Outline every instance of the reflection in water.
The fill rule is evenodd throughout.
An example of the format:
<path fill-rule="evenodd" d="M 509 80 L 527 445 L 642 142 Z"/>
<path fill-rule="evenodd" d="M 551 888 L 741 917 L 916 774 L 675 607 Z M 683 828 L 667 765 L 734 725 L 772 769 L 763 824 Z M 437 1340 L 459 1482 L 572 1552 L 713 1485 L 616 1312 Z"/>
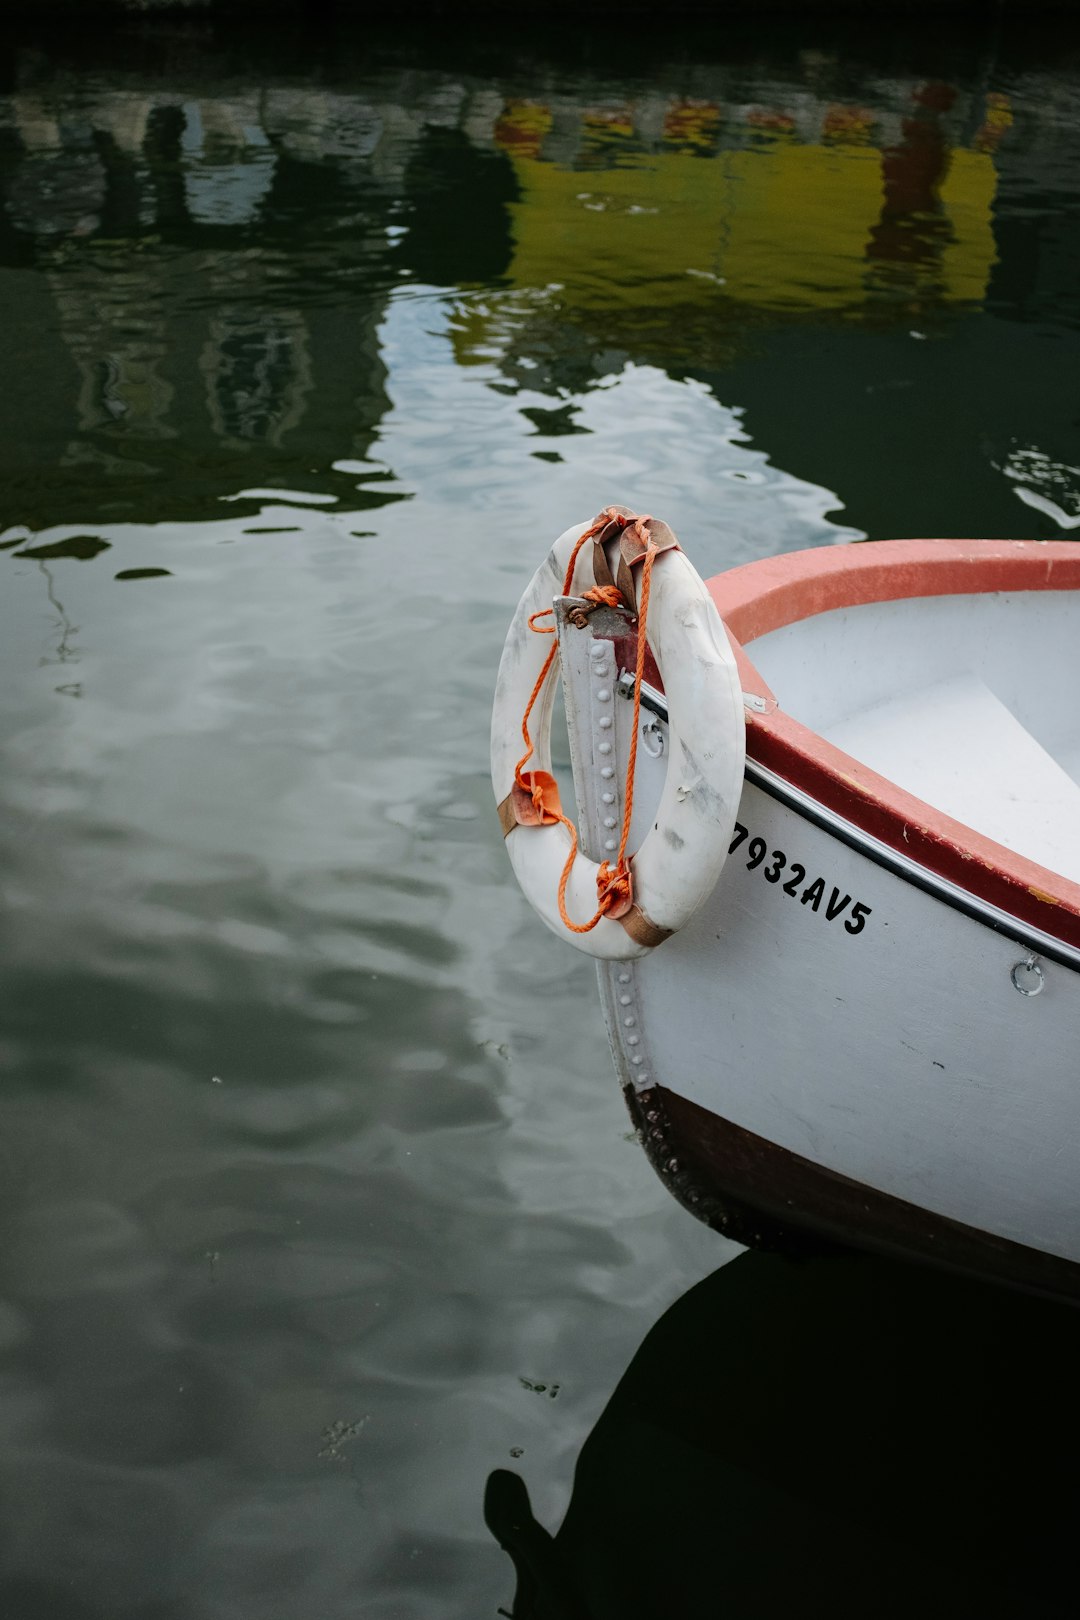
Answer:
<path fill-rule="evenodd" d="M 56 614 L 56 624 L 57 638 L 53 656 L 56 663 L 62 665 L 78 662 L 78 654 L 73 644 L 78 628 L 71 621 L 62 603 L 55 594 L 55 581 L 47 563 L 43 560 L 38 563 L 47 584 L 47 594 L 49 602 Z M 56 687 L 57 691 L 69 696 L 81 696 L 81 686 L 76 682 L 65 682 Z"/>
<path fill-rule="evenodd" d="M 997 174 L 990 154 L 965 142 L 962 124 L 943 119 L 957 95 L 949 87 L 891 86 L 891 101 L 909 90 L 914 116 L 900 120 L 898 145 L 889 144 L 896 120 L 891 107 L 878 118 L 860 107 L 826 102 L 804 92 L 768 107 L 652 101 L 603 116 L 586 110 L 572 139 L 536 104 L 508 107 L 495 132 L 514 164 L 523 198 L 514 210 L 516 250 L 508 272 L 511 283 L 529 287 L 559 285 L 565 304 L 587 309 L 656 306 L 676 319 L 683 307 L 708 304 L 719 322 L 734 317 L 733 304 L 778 316 L 813 318 L 828 312 L 858 316 L 870 298 L 894 292 L 872 279 L 875 260 L 920 260 L 933 245 L 942 273 L 925 291 L 925 308 L 977 302 L 984 296 L 995 254 L 990 219 Z M 615 261 L 622 267 L 616 280 L 604 272 Z"/>
<path fill-rule="evenodd" d="M 1045 453 L 1033 447 L 1022 447 L 1010 452 L 1001 470 L 1016 486 L 1016 494 L 1025 505 L 1050 517 L 1059 529 L 1067 531 L 1080 528 L 1080 467 L 1056 463 Z"/>
<path fill-rule="evenodd" d="M 1080 1428 L 1074 1373 L 1080 1348 L 1080 1312 L 885 1261 L 838 1256 L 798 1262 L 754 1252 L 733 1261 L 682 1298 L 650 1331 L 581 1452 L 569 1509 L 554 1540 L 534 1521 L 520 1477 L 502 1469 L 490 1478 L 484 1505 L 489 1526 L 513 1558 L 519 1580 L 514 1620 L 656 1620 L 661 1615 L 810 1616 L 1066 1616 L 1076 1611 L 1071 1549 L 1080 1491 L 1073 1464 Z"/>
<path fill-rule="evenodd" d="M 279 446 L 285 433 L 301 421 L 312 381 L 306 326 L 299 311 L 292 310 L 261 316 L 222 303 L 211 320 L 201 365 L 207 379 L 209 414 L 217 434 L 228 443 L 253 441 Z"/>
<path fill-rule="evenodd" d="M 840 66 L 830 57 L 805 51 L 796 70 L 702 65 L 665 89 L 538 73 L 528 95 L 513 79 L 369 68 L 354 85 L 295 83 L 279 67 L 258 90 L 215 83 L 208 64 L 76 81 L 29 55 L 13 93 L 0 99 L 1 267 L 32 264 L 42 278 L 6 277 L 13 322 L 39 329 L 37 365 L 65 477 L 52 501 L 112 495 L 115 511 L 131 505 L 115 486 L 134 479 L 164 512 L 228 491 L 242 456 L 248 482 L 272 482 L 272 468 L 296 485 L 328 433 L 350 432 L 352 453 L 366 456 L 388 403 L 377 331 L 394 288 L 483 286 L 486 297 L 461 300 L 452 339 L 459 364 L 482 364 L 495 355 L 509 380 L 554 392 L 591 386 L 629 361 L 715 372 L 775 328 L 836 322 L 906 330 L 981 309 L 1002 261 L 992 222 L 1012 165 L 1031 165 L 1045 141 L 1037 82 L 956 82 Z M 7 482 L 22 483 L 18 434 L 4 434 Z M 75 365 L 79 386 L 71 391 L 57 344 Z"/>
<path fill-rule="evenodd" d="M 260 96 L 253 91 L 241 101 L 216 99 L 185 103 L 181 146 L 188 217 L 195 224 L 237 226 L 249 224 L 256 219 L 273 185 L 276 158 L 269 136 L 260 124 Z"/>

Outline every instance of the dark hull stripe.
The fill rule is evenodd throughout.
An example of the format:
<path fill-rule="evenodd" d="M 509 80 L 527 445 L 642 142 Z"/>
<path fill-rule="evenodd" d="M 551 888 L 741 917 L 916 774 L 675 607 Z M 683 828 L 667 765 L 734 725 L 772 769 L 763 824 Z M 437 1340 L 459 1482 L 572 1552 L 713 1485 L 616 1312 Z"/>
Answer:
<path fill-rule="evenodd" d="M 774 1144 L 661 1087 L 636 1093 L 627 1088 L 627 1104 L 655 1169 L 672 1192 L 691 1213 L 737 1241 L 751 1246 L 794 1250 L 841 1245 L 932 1264 L 1058 1299 L 1080 1303 L 1080 1265 L 949 1219 L 862 1184 Z"/>

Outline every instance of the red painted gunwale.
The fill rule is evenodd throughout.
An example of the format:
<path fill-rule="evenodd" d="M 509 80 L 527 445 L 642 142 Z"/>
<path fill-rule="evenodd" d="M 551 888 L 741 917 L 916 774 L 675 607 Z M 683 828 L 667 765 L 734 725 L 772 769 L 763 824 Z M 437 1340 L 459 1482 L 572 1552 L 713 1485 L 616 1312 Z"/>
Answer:
<path fill-rule="evenodd" d="M 745 649 L 749 642 L 778 628 L 834 609 L 909 598 L 1001 592 L 1080 590 L 1080 545 L 1070 542 L 971 540 L 911 540 L 852 544 L 797 552 L 745 565 L 709 580 L 707 585 L 727 628 L 739 666 L 744 691 L 766 700 L 767 713 L 747 712 L 747 754 L 819 803 L 933 874 L 1068 945 L 1080 948 L 1080 885 L 978 833 L 885 779 L 782 711 Z"/>

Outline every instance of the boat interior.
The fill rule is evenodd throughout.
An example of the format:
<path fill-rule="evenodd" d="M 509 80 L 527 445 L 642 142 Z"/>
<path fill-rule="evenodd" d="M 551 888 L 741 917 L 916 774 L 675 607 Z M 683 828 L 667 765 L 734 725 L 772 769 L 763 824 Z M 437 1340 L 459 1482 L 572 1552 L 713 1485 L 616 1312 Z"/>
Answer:
<path fill-rule="evenodd" d="M 1080 650 L 1074 590 L 1040 590 L 907 598 L 837 608 L 772 629 L 750 642 L 745 650 L 785 712 L 875 772 L 976 831 L 1066 877 L 1080 883 Z"/>

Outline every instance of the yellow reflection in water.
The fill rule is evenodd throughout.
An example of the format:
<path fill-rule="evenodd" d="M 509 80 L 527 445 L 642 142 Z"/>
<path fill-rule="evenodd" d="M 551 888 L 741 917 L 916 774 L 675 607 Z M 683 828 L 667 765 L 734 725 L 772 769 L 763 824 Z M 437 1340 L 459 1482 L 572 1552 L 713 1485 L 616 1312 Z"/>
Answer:
<path fill-rule="evenodd" d="M 723 300 L 784 316 L 855 315 L 891 299 L 899 315 L 945 305 L 975 305 L 984 297 L 995 254 L 991 214 L 996 186 L 993 148 L 1009 126 L 1006 98 L 993 96 L 972 148 L 948 144 L 933 107 L 917 106 L 886 139 L 871 110 L 822 105 L 814 140 L 801 137 L 790 115 L 756 111 L 725 127 L 719 108 L 679 103 L 669 109 L 657 151 L 645 152 L 629 113 L 584 114 L 574 161 L 552 162 L 544 154 L 552 116 L 535 103 L 507 106 L 497 126 L 496 139 L 515 167 L 521 199 L 512 209 L 515 250 L 507 280 L 519 290 L 559 286 L 561 303 L 584 310 L 708 305 Z"/>

